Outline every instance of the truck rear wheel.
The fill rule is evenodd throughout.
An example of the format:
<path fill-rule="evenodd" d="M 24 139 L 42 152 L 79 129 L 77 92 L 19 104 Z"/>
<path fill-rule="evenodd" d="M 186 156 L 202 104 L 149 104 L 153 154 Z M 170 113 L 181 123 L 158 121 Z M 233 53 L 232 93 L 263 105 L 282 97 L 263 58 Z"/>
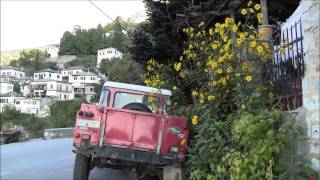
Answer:
<path fill-rule="evenodd" d="M 75 162 L 74 164 L 73 179 L 76 180 L 88 180 L 90 169 L 90 159 L 87 157 L 81 154 L 76 154 Z"/>

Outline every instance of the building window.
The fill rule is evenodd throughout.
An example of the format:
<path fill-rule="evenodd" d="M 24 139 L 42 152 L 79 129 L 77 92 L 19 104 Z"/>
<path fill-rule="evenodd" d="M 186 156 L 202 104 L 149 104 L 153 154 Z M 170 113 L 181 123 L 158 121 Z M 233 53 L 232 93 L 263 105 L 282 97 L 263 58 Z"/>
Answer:
<path fill-rule="evenodd" d="M 64 99 L 67 99 L 67 95 L 64 95 Z"/>
<path fill-rule="evenodd" d="M 53 89 L 53 84 L 51 84 L 50 87 L 50 89 Z"/>
<path fill-rule="evenodd" d="M 66 91 L 68 91 L 68 86 L 66 86 Z"/>
<path fill-rule="evenodd" d="M 74 77 L 74 80 L 77 80 L 77 77 Z"/>
<path fill-rule="evenodd" d="M 58 74 L 57 76 L 58 80 L 60 77 Z"/>
<path fill-rule="evenodd" d="M 51 73 L 49 73 L 49 77 L 51 77 Z"/>
<path fill-rule="evenodd" d="M 93 88 L 90 88 L 90 91 L 93 92 Z"/>
<path fill-rule="evenodd" d="M 20 104 L 20 101 L 16 101 L 15 104 Z"/>
<path fill-rule="evenodd" d="M 37 74 L 35 74 L 35 77 L 37 77 Z"/>

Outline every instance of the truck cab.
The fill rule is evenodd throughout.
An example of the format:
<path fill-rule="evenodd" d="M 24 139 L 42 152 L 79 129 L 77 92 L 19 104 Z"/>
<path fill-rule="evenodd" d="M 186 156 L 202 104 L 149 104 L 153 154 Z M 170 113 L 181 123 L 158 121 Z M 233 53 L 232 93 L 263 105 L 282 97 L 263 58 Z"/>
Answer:
<path fill-rule="evenodd" d="M 95 104 L 82 104 L 76 115 L 76 120 L 73 138 L 74 151 L 76 154 L 74 169 L 74 178 L 79 180 L 88 179 L 91 170 L 93 167 L 122 169 L 128 172 L 128 179 L 140 179 L 152 175 L 156 175 L 161 179 L 184 179 L 184 176 L 182 163 L 185 159 L 189 130 L 187 121 L 184 117 L 172 116 L 167 115 L 167 109 L 170 105 L 170 98 L 173 93 L 169 90 L 130 84 L 107 81 L 103 86 L 99 103 Z"/>

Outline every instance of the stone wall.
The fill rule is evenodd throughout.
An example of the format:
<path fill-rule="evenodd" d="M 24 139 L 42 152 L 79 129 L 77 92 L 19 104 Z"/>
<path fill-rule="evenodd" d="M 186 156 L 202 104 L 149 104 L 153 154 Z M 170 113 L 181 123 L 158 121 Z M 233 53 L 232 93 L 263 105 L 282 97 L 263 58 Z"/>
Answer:
<path fill-rule="evenodd" d="M 302 82 L 303 90 L 303 105 L 302 112 L 303 116 L 301 118 L 305 121 L 307 133 L 307 143 L 309 146 L 306 153 L 310 158 L 312 162 L 312 168 L 320 172 L 320 90 L 319 86 L 320 82 L 320 55 L 319 51 L 320 47 L 320 24 L 319 26 L 320 18 L 320 0 L 302 0 L 301 4 L 304 8 L 302 19 L 303 32 L 304 32 L 303 46 L 305 54 L 304 58 L 305 66 L 305 75 Z"/>

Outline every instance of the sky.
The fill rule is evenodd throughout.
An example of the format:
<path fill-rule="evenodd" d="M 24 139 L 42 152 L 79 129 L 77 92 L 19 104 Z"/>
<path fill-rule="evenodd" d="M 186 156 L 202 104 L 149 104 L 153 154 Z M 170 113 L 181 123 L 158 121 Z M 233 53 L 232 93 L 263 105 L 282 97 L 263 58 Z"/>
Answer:
<path fill-rule="evenodd" d="M 99 23 L 103 25 L 112 22 L 87 0 L 5 0 L 1 0 L 1 51 L 29 48 L 42 47 L 51 44 L 58 44 L 62 36 L 65 31 L 71 31 L 73 25 L 79 25 L 83 28 L 91 28 L 96 27 Z M 115 19 L 116 16 L 121 16 L 125 19 L 138 14 L 140 18 L 137 18 L 137 22 L 143 21 L 145 17 L 145 9 L 142 0 L 103 0 L 95 1 L 91 1 L 95 4 L 112 18 Z"/>

